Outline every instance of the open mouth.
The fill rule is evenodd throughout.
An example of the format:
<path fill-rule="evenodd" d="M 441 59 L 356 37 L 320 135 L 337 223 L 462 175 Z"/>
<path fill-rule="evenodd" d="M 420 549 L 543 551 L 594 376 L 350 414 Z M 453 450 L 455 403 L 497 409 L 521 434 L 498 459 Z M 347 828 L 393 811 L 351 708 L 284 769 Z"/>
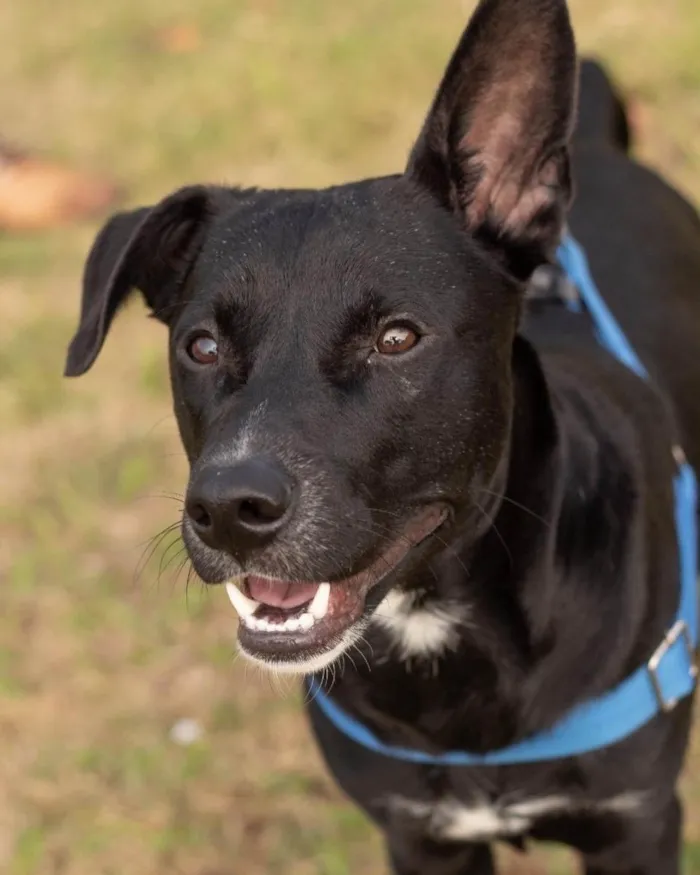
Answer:
<path fill-rule="evenodd" d="M 318 670 L 328 664 L 356 639 L 364 618 L 376 605 L 376 599 L 368 600 L 369 593 L 389 577 L 411 550 L 432 535 L 446 518 L 447 510 L 442 506 L 429 506 L 414 518 L 369 567 L 348 578 L 331 582 L 285 581 L 251 574 L 226 583 L 227 594 L 240 619 L 238 637 L 241 650 L 253 660 L 301 672 Z"/>

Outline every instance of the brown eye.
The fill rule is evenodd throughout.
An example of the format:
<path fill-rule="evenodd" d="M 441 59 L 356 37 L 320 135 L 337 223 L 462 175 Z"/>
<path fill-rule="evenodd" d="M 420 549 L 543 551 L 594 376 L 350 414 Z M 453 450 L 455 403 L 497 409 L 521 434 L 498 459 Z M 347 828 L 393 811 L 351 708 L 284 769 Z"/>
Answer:
<path fill-rule="evenodd" d="M 398 354 L 406 352 L 412 348 L 418 343 L 419 335 L 412 329 L 405 325 L 398 324 L 389 327 L 381 334 L 377 343 L 376 348 L 379 353 L 386 355 Z"/>
<path fill-rule="evenodd" d="M 193 339 L 189 344 L 187 348 L 188 354 L 192 360 L 201 365 L 208 365 L 216 363 L 218 359 L 218 346 L 213 337 L 207 334 L 202 334 Z"/>

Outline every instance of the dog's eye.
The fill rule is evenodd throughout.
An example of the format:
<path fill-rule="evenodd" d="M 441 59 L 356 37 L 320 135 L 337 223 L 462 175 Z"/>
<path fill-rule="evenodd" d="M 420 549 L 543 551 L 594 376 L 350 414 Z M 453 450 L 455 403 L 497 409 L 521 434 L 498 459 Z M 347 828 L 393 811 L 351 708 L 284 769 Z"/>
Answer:
<path fill-rule="evenodd" d="M 376 346 L 377 351 L 382 354 L 387 355 L 399 354 L 406 352 L 415 346 L 419 342 L 419 337 L 418 333 L 408 326 L 403 324 L 397 324 L 387 327 L 380 336 Z"/>
<path fill-rule="evenodd" d="M 187 348 L 188 354 L 192 360 L 201 365 L 207 365 L 216 363 L 218 359 L 218 345 L 212 336 L 208 334 L 200 334 L 191 341 Z"/>

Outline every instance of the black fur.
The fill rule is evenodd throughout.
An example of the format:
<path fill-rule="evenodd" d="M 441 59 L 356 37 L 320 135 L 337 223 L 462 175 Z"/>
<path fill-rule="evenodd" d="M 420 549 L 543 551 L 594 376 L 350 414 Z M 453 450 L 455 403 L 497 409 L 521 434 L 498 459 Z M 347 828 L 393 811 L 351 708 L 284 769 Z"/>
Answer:
<path fill-rule="evenodd" d="M 484 0 L 453 58 L 404 174 L 315 192 L 185 188 L 153 208 L 118 216 L 103 229 L 87 262 L 81 324 L 69 352 L 67 374 L 77 375 L 93 365 L 114 314 L 133 285 L 139 287 L 154 314 L 169 326 L 175 410 L 194 477 L 256 422 L 255 453 L 282 462 L 301 485 L 296 515 L 273 541 L 243 559 L 207 546 L 183 526 L 194 565 L 206 582 L 220 582 L 243 570 L 294 580 L 340 580 L 368 566 L 417 508 L 438 501 L 450 507 L 450 519 L 388 577 L 388 584 L 414 595 L 416 604 L 441 605 L 464 616 L 457 642 L 434 659 L 402 659 L 383 627 L 372 622 L 358 645 L 361 657 L 344 663 L 333 684 L 333 697 L 386 740 L 427 750 L 493 750 L 549 726 L 576 704 L 610 689 L 650 657 L 677 611 L 679 570 L 673 515 L 671 446 L 681 442 L 694 466 L 700 466 L 700 222 L 693 208 L 656 175 L 632 161 L 624 104 L 597 63 L 584 62 L 574 149 L 567 146 L 575 116 L 575 52 L 565 3 L 556 0 Z M 312 726 L 334 777 L 384 831 L 396 875 L 487 875 L 493 871 L 489 839 L 561 841 L 581 851 L 588 875 L 679 875 L 681 814 L 675 790 L 687 743 L 692 703 L 688 700 L 615 747 L 562 762 L 495 768 L 429 768 L 385 760 L 353 745 L 310 705 Z M 578 193 L 567 221 L 587 251 L 600 289 L 654 378 L 645 384 L 598 347 L 586 319 L 556 307 L 529 309 L 524 304 L 525 281 L 553 255 L 571 197 L 571 166 Z M 567 797 L 569 805 L 532 816 L 526 826 L 466 842 L 446 839 L 440 806 L 451 799 L 504 812 L 513 800 Z M 400 316 L 423 334 L 419 346 L 402 356 L 383 359 L 371 351 L 383 324 Z M 221 364 L 207 371 L 194 366 L 183 350 L 195 329 L 216 334 Z M 389 801 L 396 794 L 414 803 L 411 811 Z M 316 489 L 313 512 L 304 505 L 306 489 Z"/>

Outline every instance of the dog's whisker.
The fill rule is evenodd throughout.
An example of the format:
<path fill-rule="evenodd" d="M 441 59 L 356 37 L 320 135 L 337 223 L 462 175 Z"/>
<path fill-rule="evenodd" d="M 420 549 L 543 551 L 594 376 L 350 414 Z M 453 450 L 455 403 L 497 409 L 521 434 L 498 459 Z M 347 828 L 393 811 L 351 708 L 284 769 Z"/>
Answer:
<path fill-rule="evenodd" d="M 490 528 L 494 533 L 502 545 L 508 557 L 509 563 L 512 567 L 513 563 L 513 559 L 512 554 L 493 517 L 490 517 L 480 504 L 474 500 L 474 506 L 481 512 L 485 519 L 489 522 Z"/>
<path fill-rule="evenodd" d="M 141 557 L 136 566 L 134 571 L 133 580 L 134 585 L 138 583 L 147 566 L 164 540 L 166 538 L 179 528 L 179 523 L 175 523 L 166 527 L 147 541 Z M 173 543 L 180 539 L 176 538 Z"/>
<path fill-rule="evenodd" d="M 191 563 L 188 556 L 184 556 L 177 570 L 173 584 L 174 588 L 178 586 L 182 573 L 187 569 L 184 586 L 185 600 L 186 605 L 189 610 L 189 596 L 190 590 L 188 581 L 191 568 Z"/>
<path fill-rule="evenodd" d="M 495 492 L 482 487 L 481 491 L 488 495 L 496 498 L 497 500 L 505 502 L 528 514 L 548 528 L 551 528 L 551 523 L 543 517 L 524 505 L 512 499 L 507 495 Z"/>
<path fill-rule="evenodd" d="M 170 524 L 155 534 L 136 546 L 143 547 L 147 547 L 151 545 L 159 539 L 174 531 L 175 529 L 179 528 L 180 523 L 177 521 Z"/>
<path fill-rule="evenodd" d="M 352 651 L 356 651 L 358 655 L 362 658 L 366 665 L 369 672 L 371 672 L 371 665 L 368 658 L 362 651 L 359 645 L 359 642 L 354 642 L 351 646 L 348 651 L 348 655 L 352 662 L 354 669 L 356 666 L 350 655 Z M 373 656 L 371 645 L 369 648 Z"/>
<path fill-rule="evenodd" d="M 169 420 L 174 420 L 175 418 L 173 413 L 168 413 L 158 420 L 145 432 L 144 437 L 150 437 L 156 429 L 160 427 L 163 423 Z"/>
<path fill-rule="evenodd" d="M 179 537 L 173 540 L 166 548 L 161 555 L 157 577 L 157 584 L 160 584 L 163 574 L 170 566 L 186 549 L 186 548 Z M 171 553 L 175 548 L 175 554 Z"/>
<path fill-rule="evenodd" d="M 454 546 L 441 537 L 438 532 L 433 532 L 430 537 L 447 550 L 451 551 L 453 556 L 468 577 L 470 574 L 469 568 L 459 555 L 454 549 Z M 374 534 L 378 534 L 382 536 L 391 535 L 395 533 L 389 528 L 378 523 L 374 523 L 378 528 L 375 530 L 367 530 Z M 417 546 L 406 537 L 399 534 L 397 537 L 403 537 L 410 547 Z M 430 567 L 431 573 L 437 578 L 435 571 Z M 396 514 L 397 517 L 402 515 Z"/>
<path fill-rule="evenodd" d="M 177 502 L 181 507 L 184 507 L 184 498 L 179 495 L 164 493 L 155 493 L 153 494 L 145 494 L 134 497 L 134 502 L 152 501 L 161 500 L 168 500 Z"/>
<path fill-rule="evenodd" d="M 161 498 L 173 500 L 184 504 L 185 498 L 182 493 L 172 492 L 158 492 L 160 493 L 155 493 L 144 496 L 144 497 L 149 498 Z"/>

